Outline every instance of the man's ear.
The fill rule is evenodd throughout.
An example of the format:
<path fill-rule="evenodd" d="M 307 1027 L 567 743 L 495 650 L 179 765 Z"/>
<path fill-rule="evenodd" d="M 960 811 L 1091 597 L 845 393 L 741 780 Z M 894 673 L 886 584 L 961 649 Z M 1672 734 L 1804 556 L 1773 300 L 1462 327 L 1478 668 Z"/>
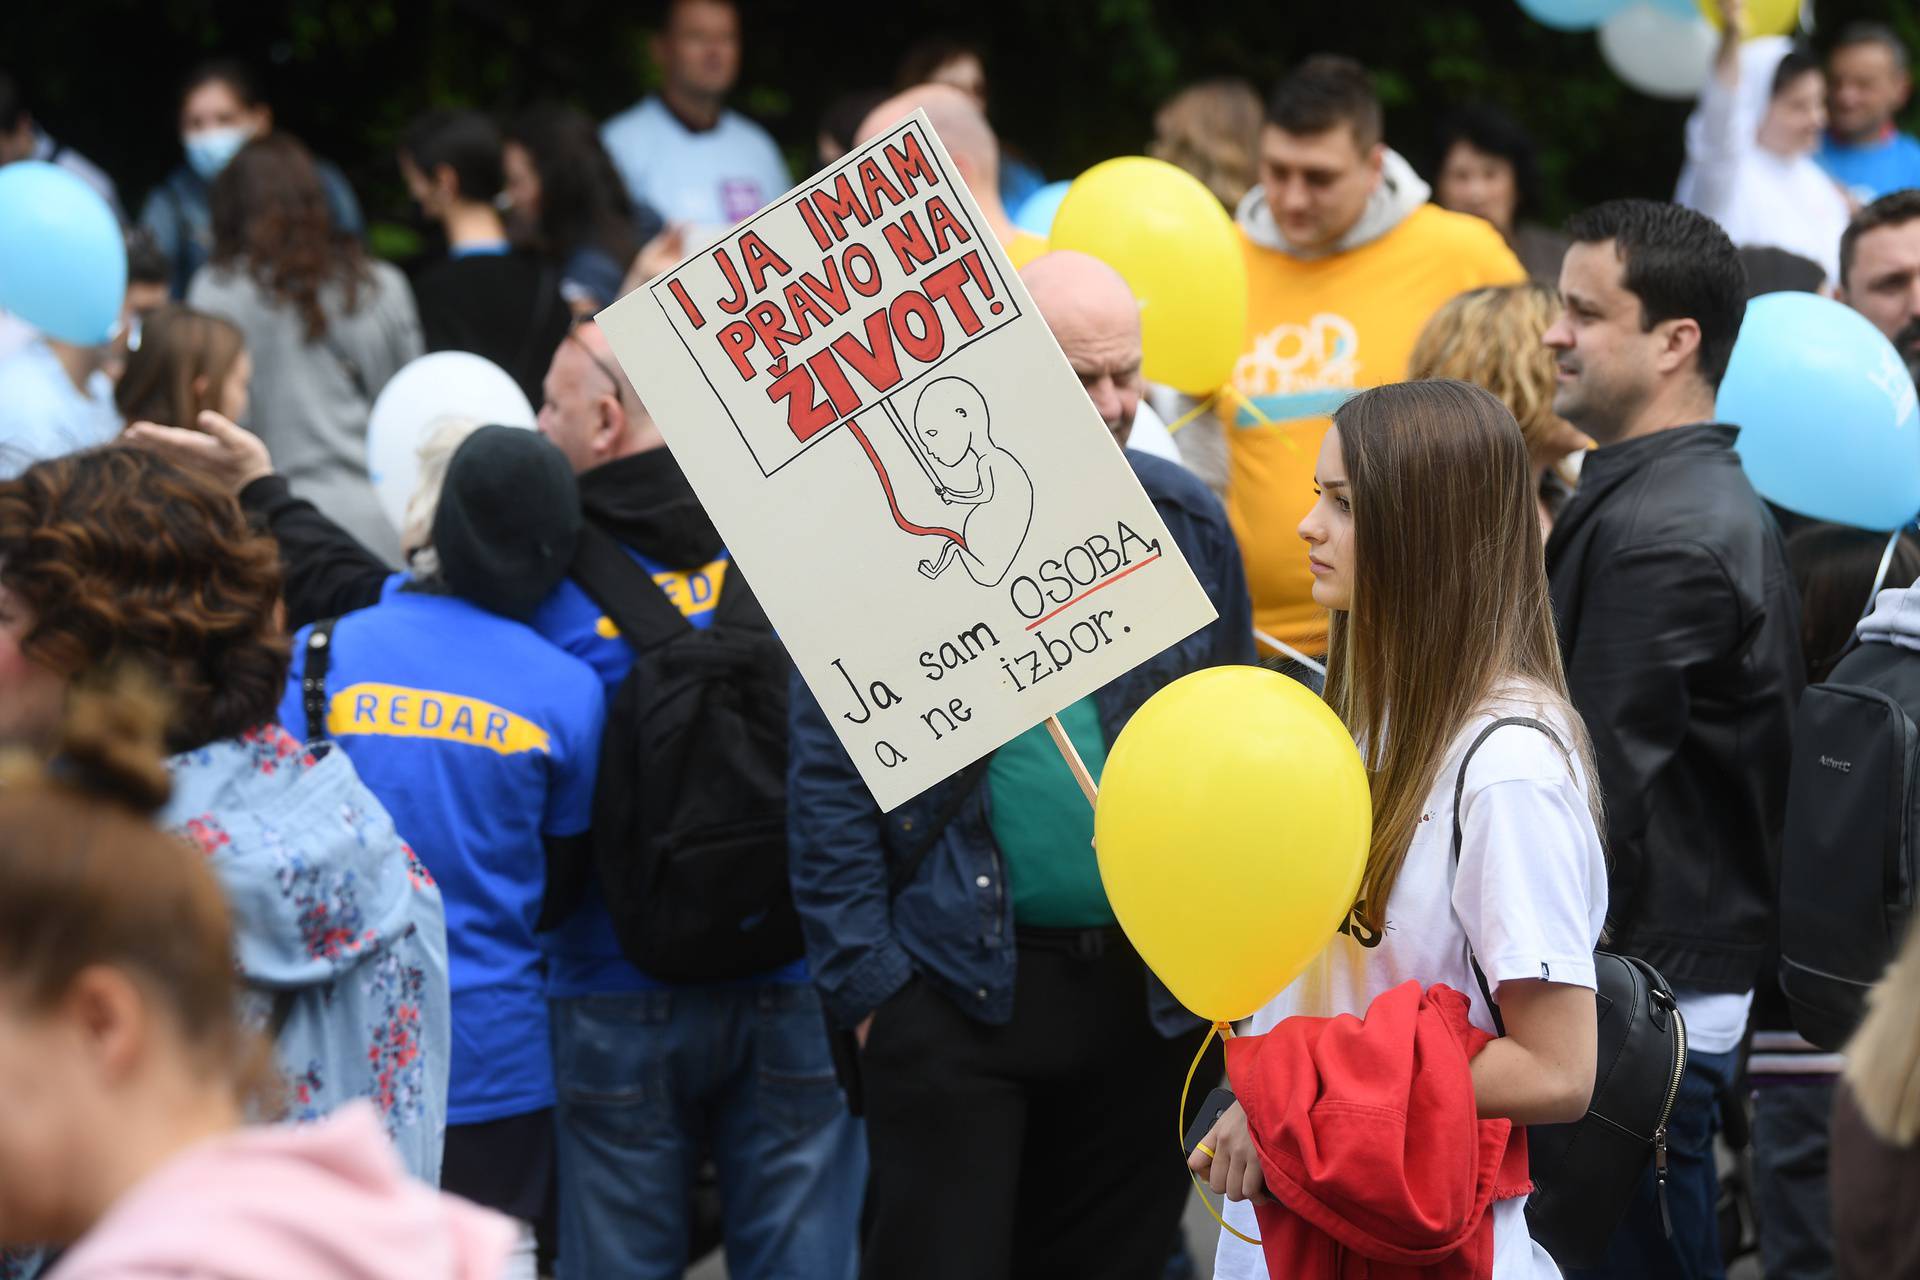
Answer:
<path fill-rule="evenodd" d="M 1366 157 L 1366 163 L 1370 173 L 1370 189 L 1377 189 L 1383 177 L 1385 156 L 1387 148 L 1383 141 L 1372 144 Z"/>
<path fill-rule="evenodd" d="M 608 394 L 600 397 L 596 403 L 596 420 L 589 444 L 591 449 L 598 455 L 608 458 L 613 457 L 619 443 L 625 436 L 627 425 L 626 411 L 618 397 Z"/>
<path fill-rule="evenodd" d="M 1678 370 L 1691 359 L 1697 359 L 1701 346 L 1701 332 L 1697 321 L 1687 316 L 1662 322 L 1656 329 L 1659 340 L 1655 355 L 1655 368 L 1663 374 Z"/>

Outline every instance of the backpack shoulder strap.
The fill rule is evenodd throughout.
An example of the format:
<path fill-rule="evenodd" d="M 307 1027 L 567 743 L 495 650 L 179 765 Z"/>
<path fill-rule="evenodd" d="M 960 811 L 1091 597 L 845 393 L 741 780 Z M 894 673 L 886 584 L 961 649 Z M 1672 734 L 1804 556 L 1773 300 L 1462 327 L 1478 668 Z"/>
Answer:
<path fill-rule="evenodd" d="M 333 631 L 339 620 L 337 616 L 320 620 L 313 625 L 305 649 L 302 676 L 302 701 L 306 722 L 306 742 L 313 743 L 327 740 L 331 737 L 327 723 L 327 703 L 326 680 L 330 667 Z"/>
<path fill-rule="evenodd" d="M 583 524 L 568 574 L 606 613 L 631 649 L 641 654 L 693 629 L 646 570 L 631 557 L 617 539 L 592 522 Z"/>
<path fill-rule="evenodd" d="M 714 622 L 770 630 L 772 625 L 736 562 L 729 557 L 714 611 Z"/>
<path fill-rule="evenodd" d="M 1453 810 L 1452 848 L 1453 864 L 1457 868 L 1462 854 L 1463 840 L 1460 812 L 1463 803 L 1466 771 L 1473 757 L 1493 733 L 1504 727 L 1519 726 L 1532 728 L 1547 736 L 1565 756 L 1567 749 L 1553 729 L 1541 721 L 1528 717 L 1505 717 L 1493 722 L 1476 737 L 1463 757 L 1456 780 Z M 1472 951 L 1469 938 L 1469 961 L 1493 1021 L 1497 1034 L 1505 1036 L 1504 1021 L 1485 975 Z"/>

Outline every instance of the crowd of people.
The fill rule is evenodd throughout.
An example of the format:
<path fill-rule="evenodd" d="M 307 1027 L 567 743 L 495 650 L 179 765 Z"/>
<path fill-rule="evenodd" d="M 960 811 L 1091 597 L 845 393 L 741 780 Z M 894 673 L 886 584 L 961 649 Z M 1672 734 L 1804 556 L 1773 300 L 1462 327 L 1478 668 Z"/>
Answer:
<path fill-rule="evenodd" d="M 1891 29 L 1850 26 L 1820 48 L 1743 37 L 1739 0 L 1689 130 L 1675 200 L 1613 199 L 1550 226 L 1526 129 L 1481 102 L 1439 111 L 1425 176 L 1392 144 L 1369 70 L 1344 56 L 1306 57 L 1272 87 L 1198 81 L 1157 112 L 1151 152 L 1195 175 L 1234 220 L 1248 271 L 1248 327 L 1227 394 L 1204 403 L 1143 379 L 1140 306 L 1120 271 L 1015 224 L 1042 174 L 996 134 L 982 51 L 942 39 L 909 50 L 897 81 L 836 100 L 806 151 L 829 163 L 922 108 L 1218 618 L 1058 715 L 1093 773 L 1142 703 L 1186 673 L 1264 660 L 1324 696 L 1352 732 L 1371 783 L 1373 830 L 1358 898 L 1321 956 L 1246 1026 L 1302 1066 L 1306 1029 L 1384 1009 L 1411 979 L 1458 1059 L 1464 1111 L 1324 1129 L 1312 1160 L 1276 1157 L 1311 1119 L 1276 1103 L 1288 1081 L 1236 1060 L 1241 1099 L 1204 1126 L 1184 1168 L 1167 1129 L 1184 1080 L 1218 1081 L 1228 1064 L 1130 946 L 1100 883 L 1091 809 L 1040 726 L 889 813 L 873 801 L 593 315 L 788 190 L 786 153 L 730 102 L 746 16 L 734 0 L 673 0 L 653 45 L 660 89 L 603 123 L 565 105 L 428 112 L 401 131 L 393 164 L 445 248 L 407 273 L 370 253 L 352 185 L 282 126 L 247 66 L 221 59 L 189 74 L 178 101 L 183 160 L 128 220 L 124 323 L 110 342 L 84 347 L 0 318 L 0 861 L 0 1276 L 676 1277 L 718 1245 L 735 1279 L 1196 1275 L 1181 1219 L 1197 1178 L 1228 1199 L 1211 1275 L 1352 1275 L 1355 1256 L 1469 1277 L 1718 1277 L 1753 1235 L 1767 1280 L 1920 1274 L 1920 934 L 1898 949 L 1913 886 L 1888 886 L 1886 970 L 1848 1047 L 1806 1039 L 1801 995 L 1778 981 L 1793 831 L 1836 823 L 1795 771 L 1805 691 L 1852 679 L 1911 725 L 1920 718 L 1920 540 L 1812 520 L 1757 495 L 1714 404 L 1752 296 L 1820 291 L 1864 316 L 1920 380 L 1920 142 L 1899 130 L 1910 53 Z M 665 646 L 702 634 L 782 717 L 763 750 L 784 782 L 780 926 L 744 959 L 636 948 L 629 887 L 609 876 L 662 784 L 618 772 L 677 711 Z M 1578 1122 L 1596 1093 L 1596 947 L 1652 965 L 1685 1021 L 1685 1068 L 1599 1264 L 1558 1264 L 1528 1227 L 1526 1176 L 1492 1178 L 1447 1245 L 1415 1258 L 1374 1195 L 1405 1146 L 1451 1153 L 1474 1129 Z M 538 406 L 536 432 L 452 415 L 428 434 L 401 522 L 376 497 L 365 446 L 373 403 L 403 366 L 441 350 L 486 356 Z M 127 219 L 113 179 L 59 142 L 0 72 L 0 159 L 65 167 Z M 1325 1190 L 1307 1231 L 1282 1186 Z"/>

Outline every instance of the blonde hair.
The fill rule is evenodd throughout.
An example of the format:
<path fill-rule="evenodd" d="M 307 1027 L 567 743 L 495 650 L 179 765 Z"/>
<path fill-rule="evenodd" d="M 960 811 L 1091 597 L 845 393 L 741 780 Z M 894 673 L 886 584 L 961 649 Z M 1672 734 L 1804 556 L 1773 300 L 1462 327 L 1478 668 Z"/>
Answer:
<path fill-rule="evenodd" d="M 1869 993 L 1869 1013 L 1848 1047 L 1845 1074 L 1865 1123 L 1881 1138 L 1898 1146 L 1911 1147 L 1920 1142 L 1920 928 L 1909 927 L 1906 943 L 1880 983 Z"/>
<path fill-rule="evenodd" d="M 484 424 L 475 418 L 447 416 L 435 420 L 417 450 L 419 465 L 418 478 L 404 508 L 401 533 L 402 550 L 413 568 L 424 575 L 430 575 L 439 568 L 431 547 L 432 526 L 450 462 L 461 443 Z"/>
<path fill-rule="evenodd" d="M 1544 448 L 1560 421 L 1551 408 L 1556 386 L 1555 357 L 1540 341 L 1559 316 L 1562 306 L 1556 290 L 1537 283 L 1479 288 L 1457 295 L 1434 313 L 1419 336 L 1409 362 L 1410 379 L 1453 378 L 1485 388 L 1506 406 L 1517 422 L 1531 454 Z"/>
<path fill-rule="evenodd" d="M 1231 211 L 1257 180 L 1258 140 L 1265 112 L 1259 95 L 1250 83 L 1233 77 L 1202 81 L 1181 91 L 1161 107 L 1155 116 L 1155 137 L 1148 154 L 1182 168 L 1200 180 Z"/>
<path fill-rule="evenodd" d="M 1326 697 L 1365 752 L 1373 804 L 1373 832 L 1357 910 L 1370 927 L 1378 928 L 1428 799 L 1458 735 L 1500 694 L 1517 683 L 1561 715 L 1574 739 L 1565 744 L 1586 781 L 1596 827 L 1601 816 L 1589 742 L 1569 697 L 1548 594 L 1540 526 L 1526 449 L 1511 413 L 1486 390 L 1455 379 L 1390 384 L 1359 393 L 1334 413 L 1353 509 L 1355 581 L 1350 609 L 1333 613 Z"/>

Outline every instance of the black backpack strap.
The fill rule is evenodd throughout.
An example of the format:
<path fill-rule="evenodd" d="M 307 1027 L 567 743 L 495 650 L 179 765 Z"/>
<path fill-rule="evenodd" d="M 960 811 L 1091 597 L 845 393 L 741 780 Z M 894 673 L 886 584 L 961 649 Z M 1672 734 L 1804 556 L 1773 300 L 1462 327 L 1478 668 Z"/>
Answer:
<path fill-rule="evenodd" d="M 991 760 L 990 754 L 974 762 L 957 775 L 934 818 L 922 830 L 918 838 L 895 864 L 889 876 L 889 898 L 896 896 L 912 883 L 929 853 L 974 793 Z"/>
<path fill-rule="evenodd" d="M 328 739 L 326 678 L 330 668 L 333 631 L 340 618 L 333 617 L 317 621 L 311 629 L 305 651 L 302 675 L 302 698 L 306 721 L 306 742 L 320 742 Z"/>
<path fill-rule="evenodd" d="M 615 537 L 589 521 L 582 526 L 568 575 L 606 612 L 630 648 L 641 654 L 693 629 L 691 623 L 676 608 L 646 570 L 631 557 Z"/>
<path fill-rule="evenodd" d="M 1457 775 L 1453 811 L 1452 854 L 1456 869 L 1462 855 L 1463 839 L 1460 815 L 1464 797 L 1465 775 L 1472 758 L 1492 734 L 1503 727 L 1520 726 L 1532 728 L 1547 736 L 1565 756 L 1567 748 L 1552 728 L 1539 720 L 1527 717 L 1507 717 L 1496 720 L 1478 735 L 1465 753 Z M 1497 1034 L 1505 1036 L 1504 1021 L 1485 975 L 1474 954 L 1469 939 L 1468 948 L 1469 961 L 1490 1013 Z"/>

